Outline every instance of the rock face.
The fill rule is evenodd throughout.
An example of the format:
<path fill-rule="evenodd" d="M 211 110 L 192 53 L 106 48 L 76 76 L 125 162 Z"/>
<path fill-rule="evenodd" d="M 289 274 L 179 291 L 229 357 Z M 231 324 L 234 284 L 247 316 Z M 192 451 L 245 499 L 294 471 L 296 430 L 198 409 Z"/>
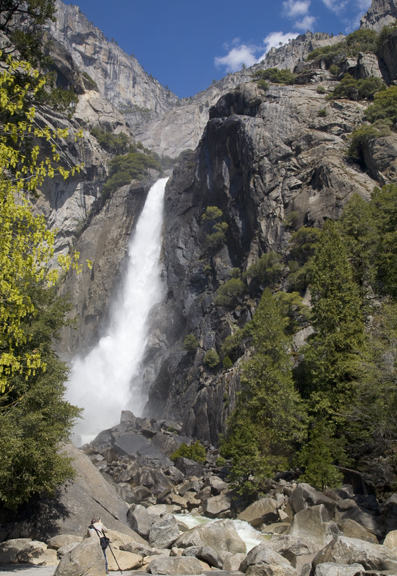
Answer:
<path fill-rule="evenodd" d="M 107 528 L 112 529 L 125 533 L 138 542 L 144 543 L 144 540 L 129 527 L 127 519 L 128 506 L 117 494 L 112 487 L 103 477 L 86 455 L 71 444 L 67 444 L 64 449 L 67 455 L 73 458 L 73 465 L 77 473 L 76 479 L 59 489 L 56 499 L 41 501 L 29 514 L 33 514 L 31 519 L 21 519 L 17 524 L 12 524 L 10 536 L 15 538 L 27 535 L 45 541 L 51 537 L 60 534 L 86 536 L 89 522 L 92 517 L 100 517 Z M 10 521 L 16 521 L 15 515 Z"/>
<path fill-rule="evenodd" d="M 129 121 L 147 117 L 157 117 L 172 107 L 179 99 L 167 89 L 160 85 L 158 81 L 149 77 L 134 57 L 128 55 L 114 43 L 107 40 L 102 32 L 88 21 L 76 5 L 65 5 L 61 0 L 56 1 L 56 22 L 49 25 L 49 32 L 53 39 L 65 50 L 72 60 L 74 67 L 83 77 L 88 75 L 88 83 L 94 81 L 93 85 L 107 100 L 128 116 Z"/>
<path fill-rule="evenodd" d="M 364 16 L 360 19 L 360 27 L 366 29 L 374 29 L 378 32 L 386 25 L 394 22 L 397 17 L 397 4 L 396 0 L 372 0 L 371 6 Z"/>
<path fill-rule="evenodd" d="M 156 315 L 156 327 L 167 344 L 167 350 L 161 361 L 159 373 L 150 391 L 148 412 L 156 417 L 172 418 L 183 422 L 185 434 L 215 443 L 233 406 L 239 383 L 238 362 L 231 371 L 203 367 L 203 356 L 211 349 L 219 349 L 226 336 L 251 318 L 253 310 L 240 299 L 238 313 L 213 304 L 217 288 L 229 278 L 234 267 L 244 270 L 258 257 L 268 251 L 284 251 L 291 234 L 284 221 L 292 211 L 300 224 L 321 226 L 325 218 L 337 219 L 344 205 L 355 192 L 367 199 L 377 182 L 346 161 L 347 135 L 361 122 L 364 106 L 355 102 L 343 101 L 327 104 L 325 96 L 317 93 L 316 85 L 290 86 L 271 86 L 265 94 L 254 84 L 245 84 L 220 99 L 210 111 L 210 119 L 197 151 L 183 160 L 175 170 L 167 186 L 165 206 L 164 259 L 167 298 Z M 222 220 L 228 224 L 225 245 L 211 253 L 206 242 L 207 229 L 201 218 L 206 206 L 217 205 L 223 212 Z M 199 343 L 195 354 L 184 351 L 182 345 L 184 338 L 192 333 Z M 327 72 L 323 72 L 321 83 L 329 90 L 334 85 Z M 318 110 L 327 108 L 327 117 L 318 117 Z M 224 401 L 225 393 L 229 400 L 228 406 Z"/>

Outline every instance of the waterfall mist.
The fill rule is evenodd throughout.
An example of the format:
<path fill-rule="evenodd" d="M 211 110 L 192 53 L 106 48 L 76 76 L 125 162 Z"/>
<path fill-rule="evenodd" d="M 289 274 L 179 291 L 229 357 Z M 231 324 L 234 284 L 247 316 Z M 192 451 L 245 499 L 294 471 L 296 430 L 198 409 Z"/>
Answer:
<path fill-rule="evenodd" d="M 144 354 L 148 335 L 147 330 L 147 318 L 152 307 L 161 300 L 163 291 L 159 263 L 162 239 L 163 203 L 165 186 L 168 179 L 164 178 L 159 180 L 151 187 L 134 233 L 130 238 L 128 246 L 127 269 L 121 289 L 111 307 L 109 325 L 106 332 L 92 351 L 84 358 L 77 357 L 73 360 L 70 379 L 68 384 L 67 399 L 72 403 L 84 409 L 82 419 L 78 421 L 74 431 L 74 440 L 76 444 L 88 442 L 101 431 L 118 424 L 122 409 L 129 409 L 139 416 L 147 400 L 147 391 L 141 388 L 137 377 Z"/>

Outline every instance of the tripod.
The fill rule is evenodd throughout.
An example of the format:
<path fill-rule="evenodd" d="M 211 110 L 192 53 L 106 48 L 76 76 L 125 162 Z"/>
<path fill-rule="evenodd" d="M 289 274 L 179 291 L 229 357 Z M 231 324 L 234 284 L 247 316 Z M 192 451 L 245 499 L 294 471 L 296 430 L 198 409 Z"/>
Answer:
<path fill-rule="evenodd" d="M 119 571 L 122 575 L 123 573 L 119 565 L 115 555 L 110 545 L 110 544 L 109 542 L 108 547 L 110 550 L 113 556 Z"/>

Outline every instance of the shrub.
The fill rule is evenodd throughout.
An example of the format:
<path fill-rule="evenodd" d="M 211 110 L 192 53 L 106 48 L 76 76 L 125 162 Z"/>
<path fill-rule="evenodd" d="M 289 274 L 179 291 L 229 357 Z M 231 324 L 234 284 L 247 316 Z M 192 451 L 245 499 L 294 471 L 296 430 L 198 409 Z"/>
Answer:
<path fill-rule="evenodd" d="M 377 137 L 386 136 L 390 134 L 390 128 L 387 126 L 382 127 L 378 130 L 375 126 L 365 125 L 360 128 L 354 130 L 351 136 L 351 143 L 348 149 L 348 156 L 352 158 L 356 159 L 362 162 L 364 161 L 363 149 L 366 143 L 370 140 Z"/>
<path fill-rule="evenodd" d="M 339 75 L 341 70 L 340 67 L 334 64 L 330 66 L 329 71 L 333 76 L 337 76 Z"/>
<path fill-rule="evenodd" d="M 226 284 L 221 285 L 217 292 L 217 296 L 215 300 L 215 305 L 222 306 L 233 306 L 239 298 L 243 296 L 247 290 L 246 286 L 242 280 L 237 278 L 232 278 L 225 283 Z"/>
<path fill-rule="evenodd" d="M 225 370 L 232 368 L 233 364 L 233 363 L 229 356 L 225 356 L 223 360 L 223 366 Z"/>
<path fill-rule="evenodd" d="M 125 155 L 121 155 L 117 156 L 110 161 L 110 166 L 109 177 L 103 187 L 103 194 L 107 196 L 119 187 L 128 184 L 133 179 L 141 180 L 145 175 L 148 168 L 153 168 L 161 171 L 161 167 L 157 159 L 153 156 L 135 152 L 132 152 Z"/>
<path fill-rule="evenodd" d="M 224 467 L 226 464 L 226 459 L 221 456 L 219 456 L 216 461 L 216 466 L 219 467 Z"/>
<path fill-rule="evenodd" d="M 327 115 L 327 111 L 324 109 L 322 109 L 318 111 L 317 116 L 322 117 L 326 117 Z"/>
<path fill-rule="evenodd" d="M 192 354 L 195 353 L 198 347 L 198 342 L 196 338 L 193 334 L 190 334 L 185 337 L 183 342 L 183 346 L 182 346 L 185 351 Z"/>
<path fill-rule="evenodd" d="M 201 217 L 203 221 L 209 220 L 211 221 L 215 221 L 219 219 L 223 216 L 223 213 L 221 209 L 216 206 L 208 206 L 205 211 Z"/>
<path fill-rule="evenodd" d="M 358 80 L 354 79 L 350 74 L 346 73 L 343 77 L 339 85 L 335 87 L 332 93 L 329 94 L 328 99 L 333 99 L 348 98 L 352 100 L 369 99 L 373 99 L 376 92 L 386 90 L 383 81 L 379 78 L 371 77 Z"/>
<path fill-rule="evenodd" d="M 376 52 L 380 52 L 379 51 L 385 42 L 389 37 L 397 28 L 397 21 L 394 22 L 389 24 L 383 27 L 383 28 L 379 34 L 379 35 L 376 42 Z"/>
<path fill-rule="evenodd" d="M 203 361 L 205 365 L 211 368 L 214 368 L 219 364 L 220 360 L 219 356 L 215 350 L 209 350 L 205 355 Z"/>
<path fill-rule="evenodd" d="M 327 63 L 331 63 L 335 56 L 339 55 L 343 53 L 344 45 L 344 41 L 339 43 L 318 48 L 314 50 L 308 55 L 306 59 L 307 61 L 319 59 L 323 59 Z"/>
<path fill-rule="evenodd" d="M 299 216 L 297 212 L 295 211 L 291 211 L 286 217 L 283 222 L 284 226 L 289 229 L 293 230 L 296 229 L 298 221 Z"/>
<path fill-rule="evenodd" d="M 357 56 L 361 52 L 375 52 L 377 44 L 377 33 L 372 30 L 357 30 L 346 37 L 346 39 L 338 43 L 318 48 L 314 50 L 308 55 L 307 60 L 324 60 L 328 67 L 332 63 L 334 59 L 341 59 L 347 56 Z"/>
<path fill-rule="evenodd" d="M 169 457 L 174 462 L 179 458 L 187 458 L 193 460 L 202 464 L 206 462 L 206 454 L 205 447 L 198 441 L 197 441 L 189 446 L 186 443 L 182 443 L 178 449 Z"/>
<path fill-rule="evenodd" d="M 365 115 L 370 122 L 373 123 L 377 120 L 390 120 L 394 129 L 396 128 L 397 122 L 397 86 L 391 86 L 385 90 L 378 92 L 374 95 L 374 104 L 370 105 L 365 111 Z"/>
<path fill-rule="evenodd" d="M 115 134 L 108 132 L 103 130 L 98 127 L 94 127 L 91 131 L 91 133 L 97 140 L 101 147 L 105 149 L 108 152 L 112 154 L 118 155 L 126 153 L 128 149 L 131 144 L 130 138 L 125 133 Z"/>
<path fill-rule="evenodd" d="M 249 267 L 244 276 L 258 279 L 263 284 L 267 286 L 274 285 L 280 278 L 284 267 L 282 264 L 282 259 L 280 255 L 274 252 L 270 252 L 261 256 L 253 265 Z"/>
<path fill-rule="evenodd" d="M 260 78 L 257 82 L 258 87 L 265 91 L 269 88 L 269 85 L 267 81 L 262 78 Z"/>
<path fill-rule="evenodd" d="M 322 94 L 326 93 L 326 92 L 325 88 L 321 85 L 317 86 L 317 90 L 316 88 L 317 93 Z"/>
<path fill-rule="evenodd" d="M 263 70 L 259 70 L 252 74 L 252 78 L 256 81 L 264 80 L 268 80 L 273 83 L 288 85 L 294 84 L 295 80 L 295 76 L 290 70 L 286 69 L 280 70 L 276 68 L 270 68 Z"/>

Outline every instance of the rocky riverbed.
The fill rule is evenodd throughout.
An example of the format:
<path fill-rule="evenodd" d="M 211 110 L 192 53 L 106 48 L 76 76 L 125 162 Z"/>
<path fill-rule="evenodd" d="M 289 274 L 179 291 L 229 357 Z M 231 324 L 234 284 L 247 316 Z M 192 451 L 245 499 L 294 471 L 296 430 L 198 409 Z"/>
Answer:
<path fill-rule="evenodd" d="M 24 510 L 17 519 L 2 512 L 0 559 L 2 571 L 42 566 L 60 576 L 100 576 L 106 572 L 102 552 L 97 539 L 85 537 L 92 516 L 99 516 L 108 529 L 111 548 L 108 552 L 109 569 L 142 573 L 180 575 L 217 571 L 243 573 L 249 576 L 320 576 L 397 575 L 397 494 L 392 494 L 386 499 L 376 499 L 358 472 L 344 470 L 346 483 L 340 489 L 321 492 L 307 484 L 297 482 L 292 471 L 269 483 L 265 494 L 248 506 L 236 497 L 227 479 L 227 466 L 219 466 L 219 451 L 206 442 L 206 460 L 203 464 L 181 457 L 174 462 L 169 458 L 182 443 L 191 444 L 191 439 L 180 435 L 181 424 L 171 421 L 137 418 L 130 411 L 124 411 L 119 425 L 102 432 L 90 443 L 78 449 L 71 444 L 63 448 L 74 460 L 77 478 L 62 488 L 53 500 L 44 499 Z"/>

